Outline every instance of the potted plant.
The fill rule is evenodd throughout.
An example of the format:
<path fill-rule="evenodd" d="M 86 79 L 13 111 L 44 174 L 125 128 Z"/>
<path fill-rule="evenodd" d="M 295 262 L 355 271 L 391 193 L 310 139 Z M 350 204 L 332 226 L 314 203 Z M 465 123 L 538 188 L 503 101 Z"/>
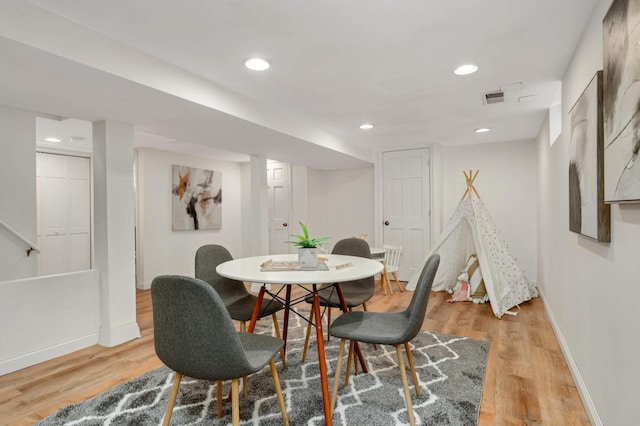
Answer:
<path fill-rule="evenodd" d="M 313 268 L 317 266 L 317 247 L 325 241 L 329 239 L 329 237 L 310 238 L 308 230 L 305 224 L 301 222 L 298 222 L 302 230 L 302 235 L 291 235 L 298 240 L 288 242 L 292 244 L 298 246 L 298 264 L 303 268 Z"/>

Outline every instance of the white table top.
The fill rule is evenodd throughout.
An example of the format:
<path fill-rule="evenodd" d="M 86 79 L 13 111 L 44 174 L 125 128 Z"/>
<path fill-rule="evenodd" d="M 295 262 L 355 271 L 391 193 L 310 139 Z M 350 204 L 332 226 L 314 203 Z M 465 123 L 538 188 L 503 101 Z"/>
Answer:
<path fill-rule="evenodd" d="M 261 264 L 269 260 L 278 261 L 292 261 L 297 260 L 297 254 L 287 254 L 283 255 L 267 255 L 236 259 L 219 264 L 216 269 L 217 273 L 225 277 L 241 281 L 278 284 L 310 284 L 337 283 L 351 281 L 372 276 L 383 271 L 383 266 L 379 261 L 375 260 L 352 256 L 325 254 L 320 256 L 327 258 L 326 265 L 330 267 L 328 271 L 310 271 L 306 270 L 288 271 L 261 271 Z M 336 269 L 336 265 L 342 265 L 350 262 L 353 266 L 340 269 Z"/>

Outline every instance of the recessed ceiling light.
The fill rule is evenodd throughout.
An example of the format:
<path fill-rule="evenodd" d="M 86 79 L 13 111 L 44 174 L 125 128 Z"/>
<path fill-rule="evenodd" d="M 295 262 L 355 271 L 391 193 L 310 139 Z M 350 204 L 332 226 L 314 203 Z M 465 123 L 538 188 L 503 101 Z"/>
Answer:
<path fill-rule="evenodd" d="M 488 132 L 492 129 L 487 127 L 483 127 L 481 128 L 476 128 L 474 131 L 477 133 L 483 133 Z"/>
<path fill-rule="evenodd" d="M 374 126 L 372 124 L 368 123 L 364 123 L 359 126 L 360 129 L 364 130 L 368 130 L 373 128 Z"/>
<path fill-rule="evenodd" d="M 249 58 L 244 61 L 244 65 L 249 69 L 256 71 L 263 71 L 269 68 L 271 64 L 267 61 L 261 58 Z"/>
<path fill-rule="evenodd" d="M 466 64 L 460 66 L 454 70 L 454 74 L 459 75 L 466 75 L 471 74 L 477 71 L 479 67 L 473 64 Z"/>
<path fill-rule="evenodd" d="M 56 143 L 60 143 L 61 141 L 61 139 L 56 137 L 49 137 L 44 140 L 47 142 Z"/>

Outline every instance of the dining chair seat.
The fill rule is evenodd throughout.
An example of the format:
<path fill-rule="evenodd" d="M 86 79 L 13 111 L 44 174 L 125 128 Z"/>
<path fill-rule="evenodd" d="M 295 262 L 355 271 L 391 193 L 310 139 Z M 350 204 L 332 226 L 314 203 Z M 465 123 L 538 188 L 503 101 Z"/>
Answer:
<path fill-rule="evenodd" d="M 412 298 L 406 309 L 401 312 L 371 312 L 355 311 L 345 313 L 334 320 L 330 329 L 331 335 L 341 339 L 337 360 L 331 402 L 332 412 L 336 402 L 346 340 L 350 340 L 349 351 L 349 359 L 352 359 L 354 342 L 390 345 L 395 347 L 404 391 L 404 396 L 410 424 L 414 425 L 415 421 L 401 347 L 404 347 L 417 396 L 420 397 L 420 389 L 409 345 L 410 341 L 419 333 L 425 318 L 427 305 L 433 281 L 439 264 L 440 258 L 438 254 L 434 254 L 427 260 L 419 278 Z M 351 365 L 347 362 L 346 383 L 348 383 Z"/>
<path fill-rule="evenodd" d="M 234 259 L 229 251 L 223 246 L 215 244 L 208 244 L 198 248 L 195 257 L 195 277 L 208 283 L 217 293 L 221 298 L 232 319 L 240 322 L 240 332 L 248 331 L 246 325 L 250 320 L 258 298 L 247 290 L 243 282 L 220 276 L 216 271 L 217 265 Z M 285 308 L 282 303 L 273 299 L 266 298 L 261 301 L 259 317 L 271 316 L 276 337 L 281 338 L 276 313 Z M 286 356 L 284 348 L 280 348 L 280 355 L 283 365 L 286 369 Z M 243 379 L 243 394 L 246 398 L 248 393 L 246 379 Z"/>
<path fill-rule="evenodd" d="M 344 283 L 340 286 L 348 311 L 356 307 L 362 305 L 364 310 L 367 310 L 366 304 L 373 296 L 375 292 L 375 279 L 373 276 L 361 279 Z M 340 240 L 335 245 L 331 254 L 347 255 L 361 257 L 371 259 L 371 255 L 369 246 L 365 239 L 352 237 Z M 320 301 L 320 305 L 327 308 L 327 340 L 330 336 L 331 312 L 331 308 L 342 308 L 337 290 L 335 284 L 329 284 L 322 287 L 318 292 Z M 311 332 L 311 325 L 313 321 L 313 311 L 311 311 L 303 348 L 302 362 L 305 361 L 308 348 L 308 344 Z M 304 298 L 307 303 L 312 304 L 312 294 Z"/>
<path fill-rule="evenodd" d="M 216 267 L 222 263 L 233 259 L 229 251 L 221 245 L 211 244 L 202 246 L 196 251 L 195 262 L 195 277 L 209 283 L 217 292 L 223 300 L 233 320 L 239 321 L 243 332 L 246 328 L 246 322 L 250 321 L 258 297 L 249 292 L 243 283 L 239 281 L 220 276 L 216 271 Z M 284 309 L 284 305 L 276 300 L 267 298 L 262 300 L 259 318 L 269 315 L 273 318 L 276 336 L 280 338 L 275 313 Z"/>
<path fill-rule="evenodd" d="M 287 414 L 274 359 L 285 343 L 282 339 L 266 335 L 237 332 L 223 300 L 209 284 L 196 278 L 173 275 L 165 275 L 154 278 L 151 289 L 155 351 L 158 357 L 168 367 L 176 372 L 163 423 L 169 426 L 182 377 L 186 376 L 197 379 L 217 382 L 218 417 L 222 416 L 222 381 L 231 380 L 232 420 L 233 425 L 239 425 L 239 379 L 256 372 L 269 365 L 274 383 L 278 403 L 282 413 L 284 424 L 288 424 Z"/>

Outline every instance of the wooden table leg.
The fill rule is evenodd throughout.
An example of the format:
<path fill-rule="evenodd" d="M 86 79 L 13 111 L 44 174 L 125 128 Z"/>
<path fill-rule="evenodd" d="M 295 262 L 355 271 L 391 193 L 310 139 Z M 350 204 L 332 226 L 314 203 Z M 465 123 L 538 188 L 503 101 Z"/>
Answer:
<path fill-rule="evenodd" d="M 318 353 L 323 401 L 326 426 L 332 426 L 332 420 L 330 398 L 328 387 L 328 383 L 326 363 L 322 326 L 319 297 L 317 291 L 316 285 L 313 285 L 313 302 L 312 306 L 314 310 L 316 335 L 317 339 Z"/>
<path fill-rule="evenodd" d="M 284 343 L 283 349 L 285 354 L 286 354 L 287 337 L 288 333 L 289 314 L 290 310 L 291 290 L 291 285 L 287 285 L 286 291 L 285 302 L 284 314 L 283 323 L 283 329 L 282 336 Z"/>
<path fill-rule="evenodd" d="M 248 333 L 253 333 L 258 319 L 265 291 L 265 287 L 266 286 L 262 285 L 257 296 L 256 304 L 255 304 L 249 326 L 247 330 Z"/>
<path fill-rule="evenodd" d="M 361 365 L 364 374 L 368 373 L 368 369 L 363 355 L 358 343 L 359 342 L 355 342 L 355 350 Z M 339 283 L 335 285 L 339 298 L 342 309 L 344 313 L 348 312 L 348 308 L 345 301 L 344 296 Z"/>

